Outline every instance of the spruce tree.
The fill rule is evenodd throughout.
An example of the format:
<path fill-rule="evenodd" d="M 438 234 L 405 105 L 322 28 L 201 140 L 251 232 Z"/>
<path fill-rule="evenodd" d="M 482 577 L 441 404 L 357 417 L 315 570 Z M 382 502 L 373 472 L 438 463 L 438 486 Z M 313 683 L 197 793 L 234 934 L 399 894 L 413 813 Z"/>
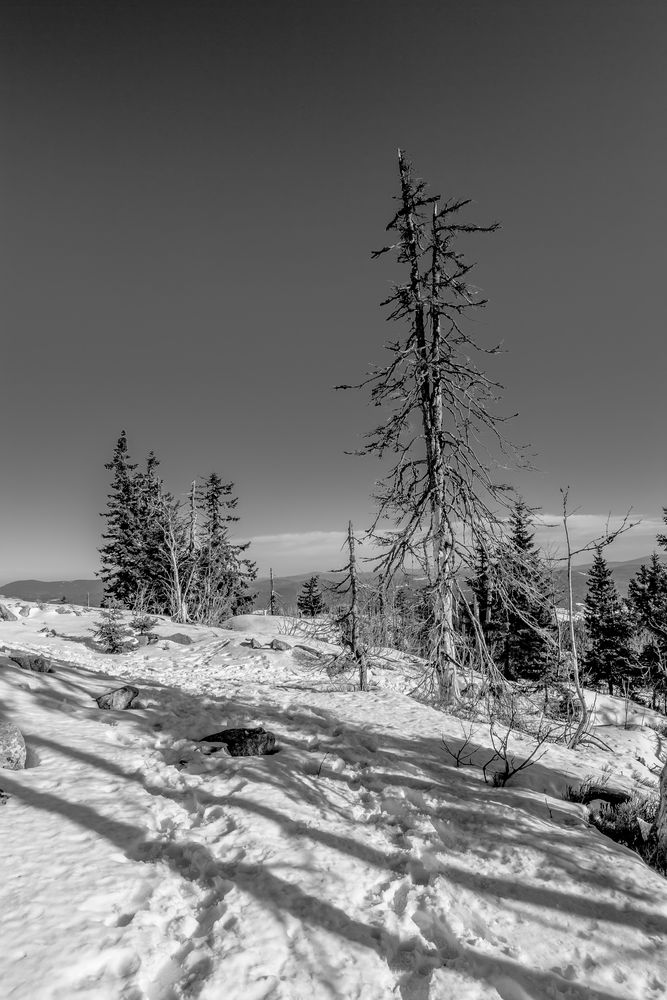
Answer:
<path fill-rule="evenodd" d="M 653 553 L 648 565 L 642 565 L 628 587 L 628 601 L 638 628 L 642 630 L 640 660 L 646 671 L 646 678 L 652 689 L 652 704 L 655 708 L 658 696 L 664 696 L 667 711 L 667 569 L 660 561 L 657 554 Z M 664 545 L 664 536 L 658 536 L 658 541 Z"/>
<path fill-rule="evenodd" d="M 314 617 L 326 611 L 326 606 L 319 588 L 319 580 L 317 576 L 313 576 L 307 581 L 303 585 L 301 592 L 297 598 L 297 608 L 300 613 L 308 617 Z"/>
<path fill-rule="evenodd" d="M 492 626 L 497 634 L 502 634 L 501 664 L 505 676 L 511 679 L 525 678 L 536 681 L 544 676 L 550 660 L 548 636 L 553 627 L 551 603 L 551 585 L 548 572 L 534 543 L 531 512 L 523 500 L 519 499 L 514 506 L 510 520 L 510 534 L 498 567 L 498 580 L 503 594 L 495 609 L 497 617 Z"/>
<path fill-rule="evenodd" d="M 139 525 L 137 487 L 134 472 L 137 466 L 130 461 L 126 433 L 123 429 L 117 442 L 111 462 L 105 464 L 106 469 L 113 472 L 113 480 L 107 503 L 107 509 L 101 516 L 106 518 L 106 531 L 102 535 L 103 544 L 99 551 L 102 567 L 100 575 L 104 585 L 105 603 L 115 601 L 125 605 L 132 604 L 139 588 L 141 547 Z"/>
<path fill-rule="evenodd" d="M 649 631 L 662 643 L 667 644 L 667 569 L 660 561 L 657 554 L 653 552 L 648 565 L 643 564 L 628 585 L 628 598 L 639 625 Z"/>
<path fill-rule="evenodd" d="M 233 495 L 233 482 L 225 483 L 218 473 L 212 472 L 204 481 L 198 509 L 202 524 L 199 533 L 198 573 L 196 585 L 202 620 L 210 621 L 242 613 L 252 606 L 254 595 L 250 590 L 250 584 L 256 577 L 256 564 L 244 555 L 250 544 L 232 543 L 229 538 L 229 526 L 240 520 L 235 513 L 239 499 Z"/>
<path fill-rule="evenodd" d="M 108 653 L 118 653 L 123 651 L 126 635 L 123 627 L 121 610 L 116 604 L 101 609 L 101 619 L 96 623 L 97 627 L 93 635 Z"/>
<path fill-rule="evenodd" d="M 633 628 L 631 619 L 620 598 L 610 570 L 602 554 L 602 549 L 597 549 L 588 577 L 585 604 L 585 615 L 589 644 L 584 660 L 584 665 L 594 681 L 607 683 L 609 694 L 614 695 L 614 688 L 633 678 L 637 672 L 631 648 Z"/>

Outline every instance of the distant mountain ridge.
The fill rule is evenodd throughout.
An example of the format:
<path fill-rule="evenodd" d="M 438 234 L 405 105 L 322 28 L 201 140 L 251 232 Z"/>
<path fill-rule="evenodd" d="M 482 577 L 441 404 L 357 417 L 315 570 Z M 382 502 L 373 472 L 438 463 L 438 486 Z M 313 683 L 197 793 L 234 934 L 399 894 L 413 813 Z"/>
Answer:
<path fill-rule="evenodd" d="M 0 586 L 0 594 L 25 600 L 46 603 L 63 601 L 82 606 L 99 607 L 103 596 L 103 585 L 99 579 L 81 579 L 65 581 L 20 580 Z M 327 594 L 327 588 L 333 586 L 342 579 L 342 575 L 330 572 L 310 572 L 274 578 L 274 585 L 280 608 L 286 611 L 295 610 L 298 595 L 304 583 L 313 576 L 318 576 L 325 600 L 335 600 L 335 596 Z M 608 563 L 620 594 L 626 597 L 629 581 L 635 576 L 641 565 L 649 563 L 650 555 L 626 561 Z M 572 578 L 574 603 L 581 603 L 586 599 L 587 581 L 590 564 L 573 567 Z M 257 594 L 254 604 L 255 611 L 268 610 L 270 595 L 270 579 L 261 578 L 253 582 L 251 589 Z M 564 605 L 566 584 L 565 569 L 559 569 L 556 574 L 559 585 L 559 604 Z M 359 575 L 362 583 L 370 584 L 374 578 L 374 574 L 362 571 Z M 661 561 L 667 561 L 667 557 L 660 555 Z"/>
<path fill-rule="evenodd" d="M 79 579 L 66 581 L 21 580 L 6 584 L 0 587 L 0 593 L 5 596 L 42 603 L 69 603 L 82 606 L 100 607 L 103 594 L 103 585 L 100 579 Z"/>

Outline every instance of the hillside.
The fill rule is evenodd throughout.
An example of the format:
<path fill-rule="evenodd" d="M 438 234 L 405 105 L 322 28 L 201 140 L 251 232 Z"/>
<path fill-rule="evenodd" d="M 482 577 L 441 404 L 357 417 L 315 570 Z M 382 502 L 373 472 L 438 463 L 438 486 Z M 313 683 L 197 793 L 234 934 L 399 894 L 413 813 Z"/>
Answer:
<path fill-rule="evenodd" d="M 0 809 L 0 981 L 11 1000 L 362 1000 L 638 1000 L 664 998 L 667 976 L 665 880 L 588 824 L 586 807 L 561 799 L 566 787 L 611 772 L 613 785 L 628 789 L 652 781 L 664 758 L 664 745 L 649 724 L 665 723 L 659 714 L 601 695 L 596 702 L 598 729 L 610 751 L 549 746 L 544 757 L 502 789 L 485 783 L 479 766 L 490 752 L 488 727 L 470 728 L 475 766 L 456 767 L 441 738 L 455 746 L 465 737 L 461 721 L 410 698 L 421 665 L 389 652 L 374 663 L 370 693 L 350 689 L 355 677 L 325 668 L 336 649 L 304 633 L 304 625 L 289 619 L 244 616 L 218 629 L 158 623 L 159 643 L 111 657 L 89 640 L 98 612 L 77 610 L 67 615 L 32 605 L 17 621 L 0 622 L 0 700 L 5 716 L 21 727 L 28 746 L 28 769 L 0 772 L 6 802 Z M 276 753 L 261 757 L 231 757 L 197 741 L 226 727 L 262 725 L 276 734 Z M 133 711 L 100 711 L 92 698 L 122 683 L 135 683 L 141 693 Z M 56 672 L 41 675 L 20 669 L 6 654 L 16 650 L 48 656 Z M 280 652 L 267 647 L 274 636 L 291 647 Z M 511 744 L 519 756 L 529 750 L 519 736 Z"/>

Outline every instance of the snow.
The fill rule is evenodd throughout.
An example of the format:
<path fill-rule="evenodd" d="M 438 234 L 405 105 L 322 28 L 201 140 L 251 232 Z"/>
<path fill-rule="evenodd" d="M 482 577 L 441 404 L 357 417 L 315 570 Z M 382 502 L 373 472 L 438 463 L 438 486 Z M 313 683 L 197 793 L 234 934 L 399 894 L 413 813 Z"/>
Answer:
<path fill-rule="evenodd" d="M 0 993 L 8 1000 L 182 1000 L 386 1000 L 611 1000 L 664 997 L 667 992 L 667 898 L 664 879 L 589 825 L 584 806 L 561 799 L 562 791 L 590 775 L 623 789 L 653 783 L 665 757 L 664 739 L 653 728 L 665 718 L 632 705 L 626 728 L 625 701 L 597 695 L 598 734 L 613 752 L 550 745 L 544 757 L 501 789 L 485 783 L 479 767 L 456 767 L 441 745 L 470 737 L 480 760 L 489 757 L 488 727 L 467 725 L 407 696 L 418 668 L 396 653 L 373 671 L 375 690 L 363 694 L 326 670 L 327 655 L 268 649 L 272 637 L 330 652 L 328 642 L 291 633 L 289 621 L 249 616 L 221 629 L 159 623 L 159 644 L 116 656 L 101 653 L 89 637 L 100 612 L 31 607 L 29 616 L 0 624 L 0 643 L 7 648 L 51 657 L 55 674 L 27 673 L 0 654 L 1 716 L 21 726 L 29 752 L 26 771 L 0 771 L 0 787 L 10 798 L 0 808 Z M 241 759 L 201 752 L 194 740 L 225 727 L 263 725 L 276 734 L 279 753 Z M 138 708 L 123 712 L 100 711 L 93 697 L 126 682 L 139 687 Z M 164 639 L 176 631 L 192 636 L 188 647 Z M 529 752 L 530 742 L 515 738 L 516 753 Z M 262 650 L 245 644 L 254 635 Z M 26 603 L 6 600 L 11 611 Z"/>

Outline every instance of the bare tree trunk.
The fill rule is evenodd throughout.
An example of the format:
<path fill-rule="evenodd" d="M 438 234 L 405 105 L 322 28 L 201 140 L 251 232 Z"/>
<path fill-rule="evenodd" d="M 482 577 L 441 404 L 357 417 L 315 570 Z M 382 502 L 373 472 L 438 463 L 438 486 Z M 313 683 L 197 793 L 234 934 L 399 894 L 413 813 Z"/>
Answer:
<path fill-rule="evenodd" d="M 189 541 L 191 552 L 196 548 L 196 532 L 197 520 L 196 497 L 196 480 L 192 482 L 190 498 L 190 539 Z"/>
<path fill-rule="evenodd" d="M 578 655 L 574 624 L 572 580 L 572 553 L 568 525 L 567 500 L 567 491 L 563 497 L 563 520 L 566 543 L 567 556 L 566 560 L 568 615 L 572 662 L 573 678 L 575 689 L 581 708 L 581 718 L 576 731 L 569 742 L 569 748 L 575 749 L 586 731 L 589 723 L 589 714 L 583 690 L 580 681 Z"/>
<path fill-rule="evenodd" d="M 350 591 L 351 604 L 350 608 L 351 644 L 352 654 L 357 661 L 359 668 L 359 682 L 360 690 L 364 691 L 368 690 L 368 668 L 365 650 L 360 641 L 359 633 L 358 580 L 355 549 L 355 541 L 352 522 L 349 520 L 348 529 Z"/>
<path fill-rule="evenodd" d="M 274 586 L 274 577 L 273 570 L 274 569 L 270 568 L 270 595 L 269 612 L 271 616 L 276 616 L 276 596 Z"/>

